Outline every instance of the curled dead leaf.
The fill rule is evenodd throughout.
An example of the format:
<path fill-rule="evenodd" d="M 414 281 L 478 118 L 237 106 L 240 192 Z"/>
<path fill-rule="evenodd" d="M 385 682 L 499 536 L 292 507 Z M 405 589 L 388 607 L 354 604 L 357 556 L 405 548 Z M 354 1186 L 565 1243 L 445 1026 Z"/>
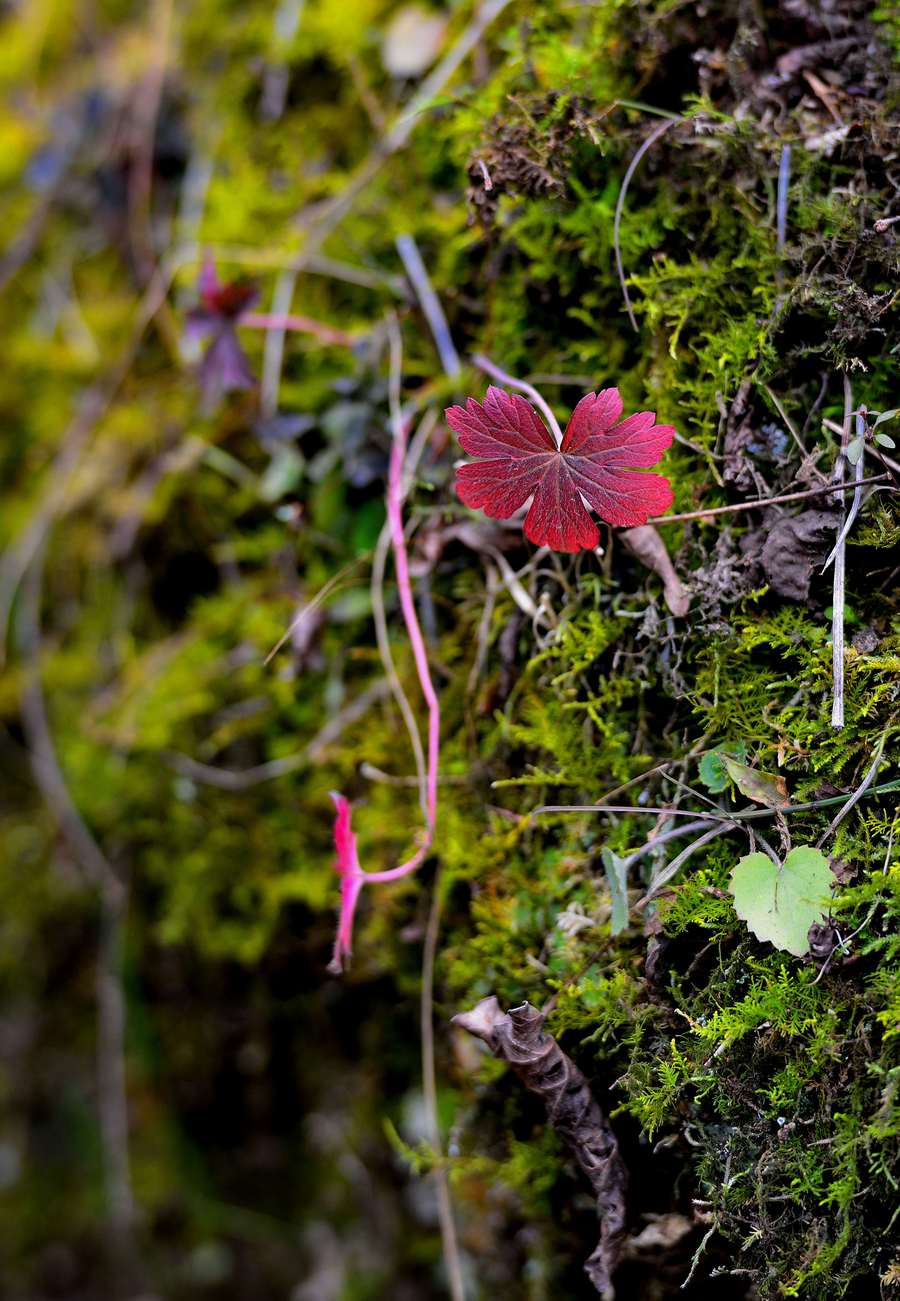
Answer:
<path fill-rule="evenodd" d="M 553 1037 L 543 1032 L 544 1015 L 528 1003 L 504 1013 L 494 995 L 480 1001 L 473 1010 L 453 1016 L 453 1023 L 484 1041 L 495 1055 L 507 1061 L 526 1087 L 543 1099 L 551 1125 L 565 1139 L 594 1190 L 601 1223 L 600 1242 L 584 1266 L 589 1278 L 600 1295 L 611 1295 L 611 1278 L 621 1256 L 625 1229 L 625 1194 L 627 1175 L 613 1131 L 592 1094 L 586 1078 Z"/>

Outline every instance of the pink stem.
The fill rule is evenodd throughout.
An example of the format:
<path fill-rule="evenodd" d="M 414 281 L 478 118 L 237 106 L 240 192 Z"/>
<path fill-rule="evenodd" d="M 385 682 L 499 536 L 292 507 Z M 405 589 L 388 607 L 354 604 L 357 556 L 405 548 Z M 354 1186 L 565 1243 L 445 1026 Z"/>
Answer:
<path fill-rule="evenodd" d="M 404 481 L 408 427 L 401 410 L 399 393 L 401 354 L 399 331 L 395 323 L 391 335 L 391 385 L 390 400 L 393 437 L 389 467 L 387 499 L 387 514 L 394 555 L 398 589 L 403 616 L 413 652 L 418 678 L 428 709 L 428 720 L 426 818 L 425 834 L 418 850 L 405 862 L 394 868 L 379 872 L 364 872 L 366 881 L 387 881 L 399 878 L 413 871 L 421 864 L 432 842 L 436 822 L 440 724 L 440 707 L 430 672 L 426 648 L 417 617 L 408 564 L 408 555 L 403 523 Z"/>
<path fill-rule="evenodd" d="M 392 320 L 390 338 L 391 358 L 390 397 L 392 440 L 386 499 L 388 523 L 393 550 L 400 602 L 422 692 L 428 707 L 428 734 L 426 776 L 426 823 L 419 847 L 406 861 L 393 868 L 375 872 L 366 872 L 359 866 L 355 839 L 350 826 L 350 808 L 343 796 L 333 793 L 337 814 L 335 824 L 336 865 L 341 879 L 341 908 L 330 971 L 341 972 L 343 957 L 350 955 L 355 908 L 363 886 L 372 882 L 387 882 L 410 874 L 422 863 L 432 844 L 436 823 L 440 725 L 440 707 L 429 669 L 427 652 L 417 617 L 409 569 L 403 519 L 408 427 L 400 406 L 401 342 L 396 320 Z"/>
<path fill-rule="evenodd" d="M 289 314 L 246 313 L 240 317 L 239 324 L 243 327 L 266 330 L 296 331 L 314 335 L 321 343 L 351 348 L 355 343 L 354 336 L 309 317 Z"/>
<path fill-rule="evenodd" d="M 398 588 L 402 612 L 412 648 L 420 685 L 429 710 L 427 757 L 427 819 L 423 843 L 411 858 L 397 867 L 379 872 L 364 872 L 367 881 L 387 881 L 404 876 L 420 865 L 432 842 L 436 820 L 440 717 L 439 703 L 430 674 L 426 649 L 416 613 L 408 564 L 408 556 L 403 524 L 402 507 L 404 498 L 403 477 L 407 443 L 407 427 L 399 412 L 394 415 L 393 439 L 390 462 L 387 501 L 387 513 L 394 553 Z"/>

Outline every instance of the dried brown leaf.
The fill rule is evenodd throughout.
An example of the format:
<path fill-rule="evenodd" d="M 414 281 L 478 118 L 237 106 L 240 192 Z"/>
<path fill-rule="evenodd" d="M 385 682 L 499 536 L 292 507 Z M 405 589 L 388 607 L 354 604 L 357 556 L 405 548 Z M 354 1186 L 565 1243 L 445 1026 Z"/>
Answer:
<path fill-rule="evenodd" d="M 809 595 L 810 583 L 814 569 L 823 561 L 834 540 L 836 517 L 832 512 L 811 509 L 796 516 L 779 519 L 766 535 L 760 558 L 766 579 L 774 592 L 791 600 L 806 601 Z"/>
<path fill-rule="evenodd" d="M 584 1266 L 593 1285 L 601 1295 L 612 1295 L 611 1277 L 621 1257 L 624 1238 L 627 1175 L 613 1131 L 592 1094 L 586 1078 L 557 1042 L 543 1030 L 544 1015 L 526 1002 L 504 1014 L 493 994 L 470 1011 L 453 1016 L 453 1022 L 484 1041 L 497 1056 L 507 1061 L 528 1089 L 543 1099 L 551 1125 L 565 1139 L 594 1190 L 601 1223 L 600 1242 Z"/>
<path fill-rule="evenodd" d="M 663 580 L 664 596 L 668 609 L 677 616 L 685 616 L 691 600 L 683 587 L 670 558 L 664 542 L 654 525 L 648 524 L 621 531 L 620 536 L 629 551 Z"/>

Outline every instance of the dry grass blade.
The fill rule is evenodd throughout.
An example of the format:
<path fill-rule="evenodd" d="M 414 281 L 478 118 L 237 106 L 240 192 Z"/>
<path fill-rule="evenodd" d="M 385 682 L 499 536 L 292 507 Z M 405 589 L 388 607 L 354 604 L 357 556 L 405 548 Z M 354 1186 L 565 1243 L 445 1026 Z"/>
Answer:
<path fill-rule="evenodd" d="M 818 848 L 826 842 L 863 796 L 872 784 L 881 764 L 886 738 L 886 732 L 880 739 L 872 763 L 860 785 L 835 816 L 817 843 Z"/>
<path fill-rule="evenodd" d="M 845 589 L 845 545 L 839 530 L 839 539 L 834 552 L 832 610 L 833 698 L 831 724 L 834 729 L 841 729 L 844 725 L 844 624 Z M 846 450 L 849 442 L 853 396 L 849 378 L 844 375 L 844 415 L 840 448 L 835 463 L 833 478 L 839 485 L 843 485 L 845 474 Z"/>
<path fill-rule="evenodd" d="M 304 247 L 291 267 L 282 272 L 276 285 L 272 312 L 288 313 L 298 276 L 313 257 L 318 256 L 327 238 L 352 207 L 359 195 L 379 173 L 387 160 L 407 143 L 419 118 L 478 44 L 486 30 L 507 6 L 511 0 L 486 0 L 451 48 L 425 80 L 389 130 L 352 175 L 346 185 L 326 205 L 318 218 L 307 231 Z M 264 415 L 274 413 L 278 400 L 285 336 L 283 331 L 273 330 L 266 334 L 261 389 L 261 405 Z"/>
<path fill-rule="evenodd" d="M 430 328 L 445 374 L 451 379 L 459 378 L 461 365 L 441 303 L 432 285 L 417 245 L 413 236 L 405 234 L 397 236 L 395 243 L 405 269 Z"/>

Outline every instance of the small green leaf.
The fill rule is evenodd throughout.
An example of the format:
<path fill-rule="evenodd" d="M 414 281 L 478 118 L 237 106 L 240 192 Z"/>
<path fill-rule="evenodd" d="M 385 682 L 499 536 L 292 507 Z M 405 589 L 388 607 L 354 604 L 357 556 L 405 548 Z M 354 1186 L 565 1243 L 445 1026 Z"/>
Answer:
<path fill-rule="evenodd" d="M 895 418 L 900 414 L 900 408 L 884 411 L 877 416 L 873 428 L 877 428 L 882 423 Z"/>
<path fill-rule="evenodd" d="M 786 807 L 790 802 L 785 781 L 783 777 L 752 768 L 735 760 L 727 755 L 723 755 L 723 763 L 729 776 L 743 795 L 757 803 L 773 808 Z"/>
<path fill-rule="evenodd" d="M 897 446 L 893 438 L 883 433 L 875 433 L 874 438 L 875 442 L 882 446 L 893 449 Z"/>
<path fill-rule="evenodd" d="M 699 764 L 699 776 L 701 781 L 711 793 L 721 793 L 728 787 L 728 774 L 723 761 L 723 756 L 727 754 L 741 762 L 747 758 L 747 750 L 744 742 L 740 741 L 734 744 L 718 746 L 704 755 Z"/>
<path fill-rule="evenodd" d="M 789 852 L 781 866 L 775 864 L 766 854 L 758 852 L 741 858 L 731 874 L 731 889 L 736 913 L 759 939 L 800 957 L 808 952 L 808 933 L 810 926 L 823 920 L 829 904 L 833 876 L 827 860 L 819 850 L 809 846 L 797 846 Z"/>
<path fill-rule="evenodd" d="M 612 906 L 611 921 L 612 935 L 617 935 L 626 929 L 628 924 L 627 874 L 626 860 L 604 846 L 600 852 L 610 893 Z"/>
<path fill-rule="evenodd" d="M 864 439 L 857 437 L 852 440 L 848 445 L 846 451 L 846 458 L 849 463 L 854 466 L 859 462 L 863 454 L 864 448 Z"/>
<path fill-rule="evenodd" d="M 295 491 L 301 482 L 305 467 L 305 459 L 299 451 L 289 444 L 277 447 L 260 480 L 258 490 L 262 500 L 271 503 L 279 501 L 286 495 Z"/>

